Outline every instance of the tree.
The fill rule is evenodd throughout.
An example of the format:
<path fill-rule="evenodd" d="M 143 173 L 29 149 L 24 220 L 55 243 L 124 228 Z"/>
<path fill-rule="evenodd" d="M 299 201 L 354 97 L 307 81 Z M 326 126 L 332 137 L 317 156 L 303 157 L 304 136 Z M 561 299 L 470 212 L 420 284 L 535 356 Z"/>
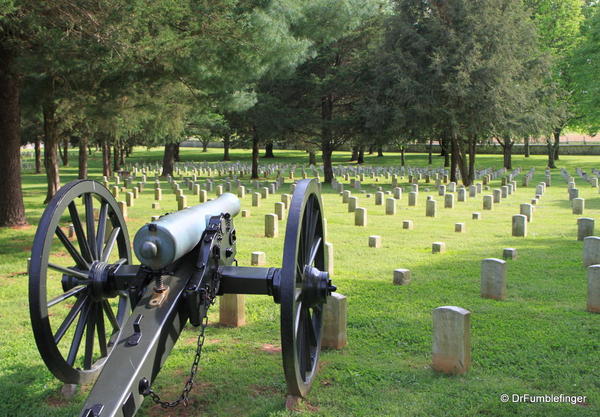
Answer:
<path fill-rule="evenodd" d="M 542 48 L 553 57 L 553 68 L 548 73 L 548 83 L 554 88 L 558 90 L 556 96 L 557 101 L 555 109 L 557 116 L 552 124 L 548 129 L 553 137 L 553 141 L 548 142 L 549 152 L 553 152 L 552 158 L 549 154 L 549 167 L 554 168 L 554 160 L 559 159 L 560 137 L 564 128 L 579 117 L 576 113 L 576 107 L 572 95 L 573 90 L 572 73 L 574 68 L 570 65 L 569 58 L 580 39 L 581 27 L 584 18 L 583 13 L 583 0 L 524 0 L 530 8 L 531 17 L 537 28 Z"/>
<path fill-rule="evenodd" d="M 4 195 L 0 202 L 0 226 L 14 226 L 21 225 L 26 223 L 24 206 L 21 188 L 20 147 L 21 143 L 20 130 L 20 107 L 19 96 L 20 84 L 19 75 L 15 67 L 15 61 L 18 54 L 11 48 L 6 46 L 6 39 L 0 35 L 0 107 L 0 154 L 0 189 Z M 0 25 L 4 24 L 1 20 Z"/>
<path fill-rule="evenodd" d="M 600 132 L 600 6 L 596 3 L 586 12 L 589 16 L 586 20 L 583 30 L 582 40 L 572 52 L 570 59 L 570 65 L 573 84 L 573 102 L 576 109 L 575 113 L 580 116 L 572 122 L 573 126 L 590 134 L 594 135 Z"/>
<path fill-rule="evenodd" d="M 377 87 L 374 91 L 374 101 L 379 105 L 371 106 L 381 114 L 373 120 L 393 136 L 419 138 L 438 137 L 450 147 L 451 181 L 457 181 L 459 170 L 465 186 L 471 184 L 474 179 L 476 148 L 479 141 L 493 137 L 513 138 L 523 125 L 521 114 L 526 109 L 531 112 L 531 117 L 545 117 L 538 113 L 536 105 L 539 101 L 539 87 L 546 68 L 546 60 L 537 47 L 535 30 L 520 2 L 507 0 L 447 1 L 398 0 L 395 15 L 390 18 L 377 69 Z M 511 151 L 512 139 L 506 142 L 506 150 Z"/>

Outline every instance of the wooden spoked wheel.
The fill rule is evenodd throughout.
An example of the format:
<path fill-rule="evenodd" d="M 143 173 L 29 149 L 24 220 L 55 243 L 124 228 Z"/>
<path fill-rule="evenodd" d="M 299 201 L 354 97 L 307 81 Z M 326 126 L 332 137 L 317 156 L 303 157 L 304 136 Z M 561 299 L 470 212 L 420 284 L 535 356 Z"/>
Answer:
<path fill-rule="evenodd" d="M 109 271 L 121 265 L 131 263 L 130 245 L 126 224 L 115 199 L 104 186 L 92 180 L 78 180 L 70 183 L 61 188 L 48 205 L 42 216 L 36 233 L 32 250 L 29 274 L 29 294 L 31 322 L 37 346 L 43 360 L 52 373 L 63 382 L 75 384 L 90 382 L 98 374 L 118 337 L 122 326 L 131 311 L 128 292 L 116 290 L 108 278 Z"/>
<path fill-rule="evenodd" d="M 297 396 L 305 396 L 310 389 L 317 370 L 320 351 L 321 335 L 323 320 L 323 305 L 328 294 L 336 288 L 332 286 L 325 268 L 324 235 L 322 204 L 317 183 L 312 180 L 302 180 L 297 183 L 293 196 L 287 222 L 280 282 L 281 324 L 282 353 L 285 376 L 289 394 Z"/>

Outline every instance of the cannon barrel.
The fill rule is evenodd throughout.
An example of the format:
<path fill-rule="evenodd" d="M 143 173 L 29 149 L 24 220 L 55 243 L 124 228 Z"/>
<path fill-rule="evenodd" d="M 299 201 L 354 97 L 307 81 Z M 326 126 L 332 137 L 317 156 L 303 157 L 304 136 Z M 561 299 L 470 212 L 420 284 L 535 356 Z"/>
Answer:
<path fill-rule="evenodd" d="M 135 236 L 133 245 L 135 254 L 142 264 L 154 270 L 160 270 L 172 264 L 195 247 L 198 243 L 211 217 L 227 213 L 233 217 L 240 212 L 240 201 L 236 196 L 230 193 L 224 193 L 219 198 L 162 217 L 156 221 L 147 224 L 138 230 Z"/>

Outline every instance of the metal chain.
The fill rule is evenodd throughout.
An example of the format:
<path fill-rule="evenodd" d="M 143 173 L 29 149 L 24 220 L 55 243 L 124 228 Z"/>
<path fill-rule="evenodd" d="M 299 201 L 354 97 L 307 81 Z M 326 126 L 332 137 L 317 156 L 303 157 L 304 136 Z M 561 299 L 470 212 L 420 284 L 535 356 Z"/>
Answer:
<path fill-rule="evenodd" d="M 201 329 L 197 339 L 197 346 L 193 362 L 192 363 L 189 377 L 178 399 L 171 402 L 162 400 L 158 394 L 150 388 L 143 394 L 146 396 L 150 396 L 153 402 L 160 405 L 163 408 L 173 408 L 183 404 L 184 408 L 188 406 L 188 396 L 194 385 L 194 379 L 197 373 L 200 360 L 205 339 L 205 330 L 208 324 L 208 308 L 207 308 L 201 325 Z M 216 298 L 210 297 L 207 292 L 206 301 L 209 301 L 209 307 L 214 304 Z"/>

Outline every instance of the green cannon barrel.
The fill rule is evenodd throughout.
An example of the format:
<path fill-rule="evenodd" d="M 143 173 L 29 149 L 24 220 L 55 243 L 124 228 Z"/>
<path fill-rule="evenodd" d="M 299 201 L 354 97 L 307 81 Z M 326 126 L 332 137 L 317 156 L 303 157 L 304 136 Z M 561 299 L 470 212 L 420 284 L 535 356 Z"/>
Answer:
<path fill-rule="evenodd" d="M 232 217 L 238 214 L 240 210 L 240 201 L 236 196 L 230 193 L 225 193 L 216 199 L 162 217 L 158 220 L 145 225 L 139 229 L 135 236 L 133 245 L 135 254 L 142 264 L 155 270 L 159 270 L 173 263 L 194 248 L 198 244 L 211 217 L 229 213 Z"/>

